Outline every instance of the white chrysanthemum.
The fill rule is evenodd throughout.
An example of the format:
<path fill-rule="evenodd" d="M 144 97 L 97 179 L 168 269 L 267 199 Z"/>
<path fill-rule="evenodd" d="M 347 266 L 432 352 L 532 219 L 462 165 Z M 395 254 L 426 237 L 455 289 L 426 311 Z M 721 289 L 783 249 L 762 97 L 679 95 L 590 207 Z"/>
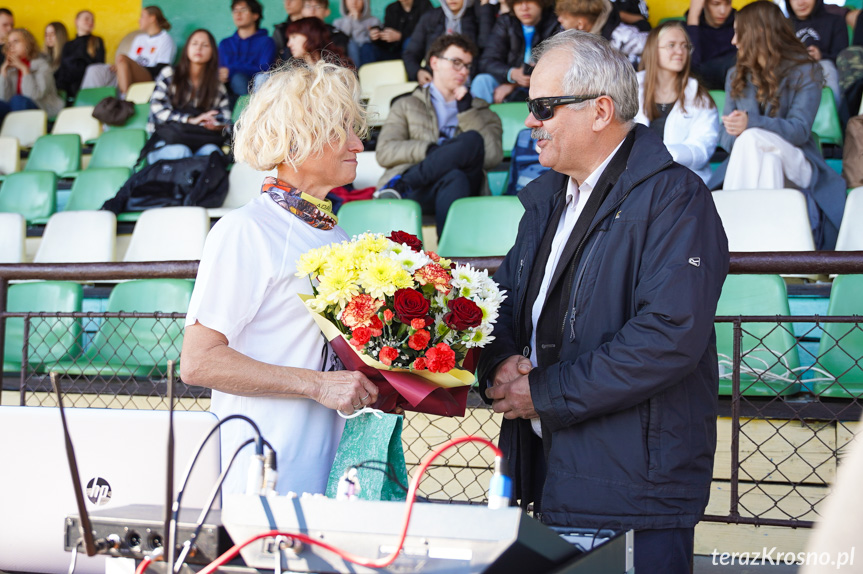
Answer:
<path fill-rule="evenodd" d="M 473 268 L 469 265 L 456 265 L 452 272 L 452 285 L 458 292 L 460 296 L 471 298 L 478 296 L 482 286 L 487 278 L 487 270 L 479 271 Z"/>
<path fill-rule="evenodd" d="M 482 322 L 489 325 L 495 323 L 499 315 L 499 311 L 500 303 L 492 300 L 479 299 L 481 300 L 474 300 L 477 305 L 482 311 Z"/>
<path fill-rule="evenodd" d="M 305 305 L 314 313 L 324 313 L 329 306 L 325 299 L 319 297 L 315 297 L 317 298 L 312 298 L 305 301 Z"/>
<path fill-rule="evenodd" d="M 394 251 L 390 253 L 390 258 L 398 262 L 408 273 L 412 274 L 421 267 L 431 262 L 431 259 L 423 253 L 414 251 L 402 243 L 403 250 L 402 248 L 399 253 Z"/>
<path fill-rule="evenodd" d="M 495 300 L 499 302 L 506 298 L 505 295 L 506 292 L 500 290 L 498 285 L 493 279 L 486 277 L 478 289 L 479 296 L 485 299 Z"/>
<path fill-rule="evenodd" d="M 430 301 L 430 306 L 433 313 L 438 312 L 442 313 L 449 310 L 447 305 L 448 301 L 452 299 L 452 295 L 446 294 L 436 290 Z"/>
<path fill-rule="evenodd" d="M 467 348 L 480 347 L 484 347 L 496 338 L 490 334 L 492 330 L 490 326 L 488 327 L 482 327 L 475 329 L 470 329 L 468 332 L 470 336 L 466 342 L 465 340 L 465 345 Z"/>

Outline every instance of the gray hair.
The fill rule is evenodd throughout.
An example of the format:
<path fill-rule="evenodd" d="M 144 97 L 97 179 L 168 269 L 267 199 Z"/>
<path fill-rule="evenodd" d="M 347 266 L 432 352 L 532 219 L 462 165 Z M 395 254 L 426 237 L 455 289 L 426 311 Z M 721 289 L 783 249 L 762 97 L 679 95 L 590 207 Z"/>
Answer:
<path fill-rule="evenodd" d="M 615 104 L 615 117 L 620 123 L 631 124 L 639 109 L 637 77 L 633 66 L 625 56 L 611 46 L 609 42 L 600 36 L 576 30 L 568 30 L 557 34 L 547 39 L 533 50 L 533 59 L 538 62 L 544 55 L 556 50 L 565 50 L 571 57 L 571 66 L 562 78 L 562 88 L 566 95 L 601 94 L 609 95 Z"/>

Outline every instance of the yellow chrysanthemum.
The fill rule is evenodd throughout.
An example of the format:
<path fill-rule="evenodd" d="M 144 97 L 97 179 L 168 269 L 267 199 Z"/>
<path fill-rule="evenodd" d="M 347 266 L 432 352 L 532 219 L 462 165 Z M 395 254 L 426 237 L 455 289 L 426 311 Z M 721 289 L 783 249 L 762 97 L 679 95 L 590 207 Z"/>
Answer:
<path fill-rule="evenodd" d="M 356 259 L 353 245 L 348 243 L 343 243 L 331 246 L 329 253 L 325 259 L 324 271 L 328 274 L 331 270 L 338 269 L 356 269 Z"/>
<path fill-rule="evenodd" d="M 301 277 L 308 275 L 315 277 L 320 273 L 321 269 L 325 263 L 329 250 L 328 246 L 313 249 L 303 254 L 297 262 L 297 269 L 296 276 Z"/>
<path fill-rule="evenodd" d="M 357 276 L 353 269 L 342 267 L 328 269 L 326 273 L 320 277 L 320 283 L 317 288 L 319 297 L 325 299 L 328 303 L 344 307 L 349 299 L 359 294 L 360 290 L 357 282 Z"/>
<path fill-rule="evenodd" d="M 363 268 L 360 272 L 359 277 L 360 284 L 364 291 L 375 298 L 382 299 L 386 296 L 392 296 L 399 287 L 395 284 L 396 278 L 400 279 L 405 272 L 397 262 L 387 257 L 378 254 L 374 254 L 367 257 Z"/>
<path fill-rule="evenodd" d="M 364 256 L 371 253 L 379 253 L 387 249 L 390 242 L 383 234 L 376 234 L 366 233 L 359 237 L 356 244 L 358 249 L 362 250 L 362 255 Z"/>
<path fill-rule="evenodd" d="M 408 271 L 403 268 L 401 268 L 394 278 L 393 281 L 395 285 L 398 289 L 407 288 L 413 288 L 416 286 L 412 276 Z"/>

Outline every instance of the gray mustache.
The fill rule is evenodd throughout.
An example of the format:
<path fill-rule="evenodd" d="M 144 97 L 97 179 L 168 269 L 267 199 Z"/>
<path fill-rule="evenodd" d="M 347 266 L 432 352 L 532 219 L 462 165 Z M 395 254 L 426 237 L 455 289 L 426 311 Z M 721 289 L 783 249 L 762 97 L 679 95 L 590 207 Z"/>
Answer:
<path fill-rule="evenodd" d="M 531 133 L 531 137 L 536 140 L 552 140 L 553 136 L 543 128 L 538 127 L 536 128 L 532 128 Z"/>

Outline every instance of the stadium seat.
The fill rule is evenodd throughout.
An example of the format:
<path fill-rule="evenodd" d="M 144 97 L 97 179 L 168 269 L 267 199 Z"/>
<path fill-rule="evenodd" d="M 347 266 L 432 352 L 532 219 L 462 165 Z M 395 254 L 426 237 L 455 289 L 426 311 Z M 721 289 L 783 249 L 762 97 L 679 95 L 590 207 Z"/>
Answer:
<path fill-rule="evenodd" d="M 356 177 L 353 183 L 355 189 L 363 189 L 369 187 L 377 187 L 378 181 L 382 177 L 386 170 L 377 163 L 376 159 L 376 155 L 374 151 L 362 152 L 357 155 L 358 164 Z"/>
<path fill-rule="evenodd" d="M 25 262 L 26 219 L 20 213 L 6 213 L 0 212 L 0 264 L 8 264 Z"/>
<path fill-rule="evenodd" d="M 114 261 L 116 242 L 116 217 L 112 212 L 101 210 L 99 211 L 66 211 L 52 215 L 46 224 L 39 247 L 34 259 L 34 263 L 64 263 L 109 262 Z"/>
<path fill-rule="evenodd" d="M 56 187 L 57 179 L 54 173 L 46 171 L 24 171 L 7 176 L 0 187 L 0 212 L 19 213 L 30 223 L 40 218 L 47 218 L 56 211 Z"/>
<path fill-rule="evenodd" d="M 81 140 L 77 134 L 63 134 L 61 135 L 46 135 L 39 138 L 34 145 L 24 167 L 24 171 L 52 171 L 59 177 L 75 175 L 80 170 L 81 160 Z"/>
<path fill-rule="evenodd" d="M 726 95 L 724 90 L 710 90 L 709 93 L 715 104 L 720 115 L 721 116 L 723 112 L 725 100 Z"/>
<path fill-rule="evenodd" d="M 863 218 L 863 187 L 859 187 L 850 191 L 846 199 L 845 208 L 841 225 L 839 230 L 836 247 L 836 251 L 863 251 Z"/>
<path fill-rule="evenodd" d="M 498 196 L 503 195 L 506 190 L 509 180 L 509 171 L 493 171 L 487 173 L 488 184 L 491 195 Z"/>
<path fill-rule="evenodd" d="M 17 138 L 21 148 L 30 149 L 39 137 L 46 135 L 47 131 L 47 113 L 43 110 L 26 110 L 11 112 L 7 114 L 0 129 L 0 136 Z"/>
<path fill-rule="evenodd" d="M 155 261 L 200 260 L 205 240 L 210 227 L 210 220 L 206 209 L 201 207 L 167 207 L 147 210 L 142 212 L 134 228 L 124 261 Z"/>
<path fill-rule="evenodd" d="M 808 251 L 814 251 L 815 247 L 809 220 L 806 199 L 801 191 L 790 189 L 781 190 L 719 190 L 712 193 L 713 198 L 728 238 L 730 252 Z"/>
<path fill-rule="evenodd" d="M 67 134 L 78 134 L 82 143 L 89 144 L 96 140 L 102 134 L 102 126 L 101 122 L 92 116 L 93 107 L 75 107 L 62 109 L 56 119 L 51 132 L 52 135 Z"/>
<path fill-rule="evenodd" d="M 235 124 L 237 122 L 242 112 L 248 104 L 249 99 L 249 95 L 241 95 L 237 100 L 234 106 L 232 113 L 232 120 Z"/>
<path fill-rule="evenodd" d="M 6 175 L 20 171 L 20 147 L 17 138 L 11 137 L 4 137 L 0 136 L 0 180 L 2 180 Z"/>
<path fill-rule="evenodd" d="M 114 87 L 99 87 L 79 90 L 75 98 L 74 107 L 91 106 L 95 107 L 100 101 L 107 97 L 117 97 L 117 89 Z"/>
<path fill-rule="evenodd" d="M 131 172 L 128 168 L 89 168 L 80 173 L 72 185 L 70 193 L 64 211 L 93 210 L 99 210 L 106 201 L 114 197 L 118 191 L 130 176 Z"/>
<path fill-rule="evenodd" d="M 525 121 L 529 114 L 526 103 L 522 102 L 491 104 L 490 109 L 496 113 L 501 119 L 503 131 L 502 140 L 504 158 L 510 158 L 512 150 L 515 145 L 517 136 L 520 131 L 525 128 Z"/>
<path fill-rule="evenodd" d="M 843 141 L 841 124 L 832 90 L 825 86 L 822 90 L 821 101 L 814 120 L 812 131 L 818 135 L 822 144 L 829 144 L 841 146 Z"/>
<path fill-rule="evenodd" d="M 447 257 L 464 257 L 505 256 L 515 242 L 519 223 L 524 212 L 524 208 L 516 196 L 466 197 L 456 200 L 449 209 L 438 245 L 438 254 Z"/>
<path fill-rule="evenodd" d="M 834 380 L 813 383 L 813 394 L 824 397 L 851 398 L 860 398 L 863 394 L 863 323 L 824 323 L 819 349 L 817 365 L 828 372 Z M 854 315 L 863 315 L 863 275 L 839 275 L 833 281 L 827 315 L 831 316 Z M 863 317 L 858 317 L 858 321 L 863 321 Z"/>
<path fill-rule="evenodd" d="M 379 126 L 383 125 L 387 118 L 389 113 L 391 100 L 401 95 L 410 93 L 418 86 L 418 82 L 406 82 L 405 83 L 378 85 L 374 90 L 368 101 L 368 107 L 370 114 L 369 125 L 374 126 Z"/>
<path fill-rule="evenodd" d="M 221 217 L 233 210 L 243 206 L 260 194 L 264 178 L 268 176 L 276 176 L 276 169 L 266 172 L 258 172 L 245 163 L 234 163 L 229 173 L 229 186 L 227 195 L 221 207 L 208 209 L 208 215 L 212 218 Z"/>
<path fill-rule="evenodd" d="M 123 126 L 113 126 L 110 130 L 124 130 L 128 129 L 139 130 L 146 130 L 149 116 L 150 105 L 145 103 L 146 104 L 135 104 L 135 112 L 127 121 Z"/>
<path fill-rule="evenodd" d="M 370 99 L 376 87 L 381 85 L 392 84 L 399 84 L 408 82 L 407 73 L 404 66 L 403 61 L 399 59 L 369 63 L 360 67 L 358 71 L 358 76 L 361 88 L 362 99 Z"/>
<path fill-rule="evenodd" d="M 96 142 L 87 169 L 100 168 L 123 168 L 134 169 L 142 148 L 146 142 L 147 136 L 145 130 L 127 129 L 113 130 L 103 133 Z"/>
<path fill-rule="evenodd" d="M 115 376 L 126 377 L 130 376 L 164 378 L 167 373 L 167 359 L 179 360 L 182 345 L 183 319 L 157 318 L 107 318 L 102 320 L 96 334 L 84 353 L 72 361 L 60 361 L 52 365 L 46 365 L 45 370 L 55 370 L 63 374 L 108 377 Z M 151 279 L 123 282 L 114 287 L 108 299 L 107 312 L 183 313 L 187 310 L 193 286 L 193 281 L 176 279 Z"/>
<path fill-rule="evenodd" d="M 81 351 L 81 327 L 80 320 L 72 318 L 39 318 L 31 317 L 28 341 L 28 364 L 32 370 L 45 363 L 53 363 L 79 355 Z M 77 283 L 47 281 L 11 285 L 8 290 L 7 309 L 11 312 L 80 312 L 82 308 L 82 287 Z M 24 341 L 24 318 L 8 318 L 6 328 L 6 336 L 4 348 L 3 371 L 8 373 L 21 370 Z"/>
<path fill-rule="evenodd" d="M 362 200 L 345 203 L 340 209 L 338 215 L 339 225 L 350 236 L 358 235 L 366 232 L 381 233 L 388 235 L 393 231 L 403 231 L 413 234 L 422 239 L 422 211 L 420 205 L 412 200 L 382 200 Z"/>
<path fill-rule="evenodd" d="M 742 323 L 740 391 L 744 396 L 770 396 L 795 394 L 801 390 L 796 370 L 800 367 L 798 351 L 792 325 L 773 322 L 763 323 Z M 777 275 L 727 275 L 716 311 L 717 316 L 757 315 L 761 316 L 790 315 L 786 289 L 784 280 Z M 715 324 L 720 371 L 719 395 L 732 395 L 733 323 L 719 323 Z"/>
<path fill-rule="evenodd" d="M 137 104 L 148 104 L 151 96 L 155 88 L 155 82 L 138 82 L 130 85 L 126 95 L 125 100 Z"/>

